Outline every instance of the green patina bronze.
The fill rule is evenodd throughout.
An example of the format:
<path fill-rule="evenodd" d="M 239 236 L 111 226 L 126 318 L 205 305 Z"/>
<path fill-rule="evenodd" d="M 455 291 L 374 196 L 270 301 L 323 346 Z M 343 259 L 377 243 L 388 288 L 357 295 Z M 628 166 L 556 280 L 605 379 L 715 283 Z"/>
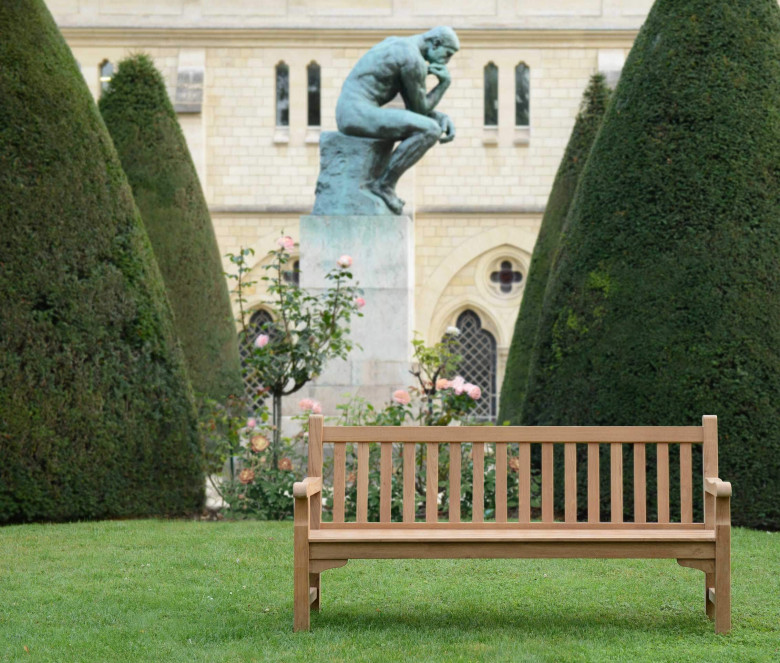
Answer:
<path fill-rule="evenodd" d="M 422 34 L 405 37 L 389 37 L 372 48 L 361 57 L 345 81 L 336 107 L 336 119 L 339 132 L 327 137 L 335 157 L 330 157 L 323 151 L 314 214 L 360 215 L 381 206 L 380 213 L 402 214 L 404 202 L 395 194 L 395 187 L 402 174 L 415 164 L 436 142 L 447 143 L 455 138 L 455 130 L 451 118 L 435 109 L 450 84 L 450 75 L 446 65 L 459 46 L 458 38 L 452 28 L 441 26 Z M 400 94 L 406 109 L 383 107 Z M 438 78 L 438 84 L 429 92 L 426 87 L 426 77 L 430 74 Z M 360 162 L 360 174 L 355 174 L 355 162 Z M 396 149 L 391 149 L 396 141 L 400 141 Z"/>

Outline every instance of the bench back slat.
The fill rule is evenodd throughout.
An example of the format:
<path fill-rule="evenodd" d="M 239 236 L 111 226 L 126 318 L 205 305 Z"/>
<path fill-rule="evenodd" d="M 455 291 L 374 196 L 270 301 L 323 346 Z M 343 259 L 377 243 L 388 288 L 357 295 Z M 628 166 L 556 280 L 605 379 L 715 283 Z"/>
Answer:
<path fill-rule="evenodd" d="M 327 484 L 324 492 L 333 523 L 395 526 L 393 488 L 404 494 L 396 512 L 406 525 L 438 523 L 440 515 L 457 526 L 479 525 L 488 520 L 501 524 L 533 525 L 532 517 L 552 527 L 558 519 L 571 526 L 624 525 L 660 525 L 670 525 L 670 469 L 670 448 L 679 450 L 679 524 L 693 524 L 693 445 L 702 444 L 704 476 L 717 476 L 717 418 L 704 416 L 702 427 L 324 427 L 322 416 L 312 416 L 309 432 L 309 476 L 323 476 L 323 443 L 331 445 L 332 455 L 326 448 L 325 455 L 332 464 L 332 493 Z M 647 444 L 655 448 L 655 495 L 647 496 Z M 578 521 L 578 492 L 581 488 L 587 504 L 586 522 Z M 461 499 L 471 500 L 471 523 L 463 523 Z M 647 523 L 648 497 L 657 509 L 657 523 Z M 633 461 L 625 477 L 624 466 L 625 443 L 630 445 Z M 624 491 L 633 496 L 633 516 L 624 513 Z M 318 502 L 312 510 L 311 525 L 318 528 L 322 506 Z M 602 497 L 610 503 L 609 524 L 601 520 Z M 609 481 L 601 485 L 601 461 L 609 462 Z M 562 443 L 563 468 L 555 469 L 557 443 Z M 588 463 L 579 470 L 587 475 L 587 484 L 578 483 L 578 461 Z M 424 517 L 416 512 L 418 494 L 426 502 Z M 464 456 L 469 461 L 465 496 L 463 490 Z M 558 501 L 563 511 L 556 512 L 555 483 L 561 481 Z M 378 508 L 369 519 L 369 500 L 375 506 L 378 492 Z M 416 477 L 417 465 L 425 468 L 425 476 Z M 378 469 L 378 482 L 372 486 L 371 478 Z M 705 527 L 709 515 L 705 493 Z M 445 464 L 444 475 L 440 470 L 441 453 Z"/>
<path fill-rule="evenodd" d="M 623 445 L 619 443 L 611 443 L 610 448 L 611 482 L 611 523 L 623 523 Z"/>
<path fill-rule="evenodd" d="M 450 491 L 449 510 L 449 522 L 456 523 L 460 522 L 461 511 L 460 509 L 461 487 L 461 453 L 461 443 L 450 443 L 450 466 L 449 487 Z"/>
<path fill-rule="evenodd" d="M 600 468 L 599 447 L 599 443 L 588 443 L 588 523 L 598 523 L 600 520 Z"/>
<path fill-rule="evenodd" d="M 553 462 L 553 456 L 554 448 L 552 443 L 542 443 L 542 483 L 541 487 L 542 497 L 542 522 L 554 522 L 554 485 Z"/>
<path fill-rule="evenodd" d="M 380 522 L 391 522 L 392 488 L 392 445 L 381 445 L 380 474 Z"/>
<path fill-rule="evenodd" d="M 472 508 L 472 522 L 484 522 L 484 443 L 479 443 L 473 443 L 472 448 L 473 475 L 472 482 L 473 505 Z"/>
<path fill-rule="evenodd" d="M 368 496 L 369 452 L 369 443 L 365 442 L 359 442 L 357 446 L 357 522 L 368 522 Z"/>
<path fill-rule="evenodd" d="M 346 443 L 338 443 L 334 445 L 333 470 L 333 520 L 336 522 L 344 522 L 345 518 L 345 498 L 346 476 Z"/>
<path fill-rule="evenodd" d="M 564 448 L 565 480 L 565 522 L 577 522 L 577 493 L 576 444 L 572 443 L 566 443 Z"/>
<path fill-rule="evenodd" d="M 681 522 L 686 523 L 693 523 L 692 486 L 692 449 L 689 443 L 680 444 L 680 485 L 681 507 Z"/>
<path fill-rule="evenodd" d="M 495 495 L 495 518 L 496 522 L 504 523 L 507 522 L 507 444 L 496 444 L 495 452 L 496 456 Z"/>
<path fill-rule="evenodd" d="M 644 443 L 636 443 L 633 450 L 634 456 L 634 521 L 637 523 L 646 523 L 646 452 Z"/>
<path fill-rule="evenodd" d="M 669 445 L 665 443 L 659 443 L 657 446 L 657 489 L 658 511 L 658 523 L 667 523 L 670 521 L 669 508 Z"/>
<path fill-rule="evenodd" d="M 521 442 L 519 446 L 518 465 L 519 479 L 518 508 L 519 522 L 524 523 L 529 523 L 531 516 L 531 474 L 530 470 L 531 458 L 531 444 Z"/>
<path fill-rule="evenodd" d="M 438 443 L 426 443 L 426 522 L 431 523 L 438 521 L 438 470 L 439 466 L 438 461 Z"/>
<path fill-rule="evenodd" d="M 415 518 L 415 447 L 412 445 L 404 445 L 403 452 L 403 522 L 414 522 Z"/>

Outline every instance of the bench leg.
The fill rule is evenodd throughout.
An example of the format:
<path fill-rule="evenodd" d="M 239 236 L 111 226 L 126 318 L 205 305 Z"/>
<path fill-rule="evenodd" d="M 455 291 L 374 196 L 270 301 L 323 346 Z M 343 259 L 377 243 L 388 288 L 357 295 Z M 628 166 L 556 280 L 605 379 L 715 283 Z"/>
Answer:
<path fill-rule="evenodd" d="M 309 543 L 308 539 L 309 529 L 309 518 L 307 505 L 304 500 L 295 499 L 294 546 L 294 631 L 310 631 L 310 604 L 309 581 Z"/>
<path fill-rule="evenodd" d="M 730 570 L 730 527 L 716 527 L 715 590 L 715 633 L 726 633 L 731 630 L 731 603 Z"/>
<path fill-rule="evenodd" d="M 311 604 L 311 609 L 315 611 L 319 612 L 320 608 L 321 590 L 321 582 L 319 573 L 309 573 L 309 587 L 316 589 L 316 596 L 315 600 Z"/>

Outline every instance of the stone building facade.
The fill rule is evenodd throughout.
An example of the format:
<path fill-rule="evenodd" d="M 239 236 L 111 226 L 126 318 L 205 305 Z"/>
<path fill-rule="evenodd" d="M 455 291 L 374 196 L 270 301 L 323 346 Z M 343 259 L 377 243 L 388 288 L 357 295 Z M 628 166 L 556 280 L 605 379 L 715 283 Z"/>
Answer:
<path fill-rule="evenodd" d="M 434 147 L 402 180 L 398 190 L 414 223 L 414 328 L 428 343 L 440 339 L 448 325 L 467 325 L 478 366 L 463 366 L 463 373 L 479 382 L 486 395 L 497 395 L 532 252 L 546 201 L 589 76 L 600 70 L 614 81 L 653 0 L 156 0 L 46 0 L 96 97 L 121 58 L 139 50 L 152 56 L 165 77 L 205 191 L 222 254 L 252 246 L 259 264 L 282 232 L 298 240 L 299 216 L 311 213 L 319 164 L 318 143 L 320 132 L 335 129 L 335 107 L 341 84 L 360 55 L 385 36 L 417 34 L 437 25 L 451 25 L 458 33 L 462 48 L 449 63 L 453 83 L 438 108 L 452 116 L 458 134 L 454 142 Z M 394 312 L 372 310 L 368 301 L 365 315 L 392 316 Z M 251 292 L 250 305 L 260 307 L 262 292 Z M 495 412 L 495 397 L 486 401 L 486 417 Z M 338 256 L 349 247 L 334 247 Z"/>

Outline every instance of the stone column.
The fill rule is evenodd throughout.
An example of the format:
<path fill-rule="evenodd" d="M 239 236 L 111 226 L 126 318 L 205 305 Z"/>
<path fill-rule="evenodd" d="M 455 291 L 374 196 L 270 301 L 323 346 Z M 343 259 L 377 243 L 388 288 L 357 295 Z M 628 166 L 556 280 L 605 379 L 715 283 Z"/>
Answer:
<path fill-rule="evenodd" d="M 320 401 L 326 416 L 338 414 L 334 406 L 344 401 L 347 393 L 364 397 L 377 407 L 389 401 L 393 391 L 411 384 L 410 367 L 413 315 L 413 231 L 411 218 L 404 216 L 318 216 L 302 216 L 300 228 L 301 266 L 301 286 L 319 292 L 326 286 L 325 274 L 336 265 L 338 258 L 345 254 L 353 258 L 352 272 L 363 291 L 366 304 L 362 311 L 365 317 L 353 319 L 350 337 L 363 348 L 355 348 L 347 361 L 332 360 L 322 375 L 298 393 Z"/>

